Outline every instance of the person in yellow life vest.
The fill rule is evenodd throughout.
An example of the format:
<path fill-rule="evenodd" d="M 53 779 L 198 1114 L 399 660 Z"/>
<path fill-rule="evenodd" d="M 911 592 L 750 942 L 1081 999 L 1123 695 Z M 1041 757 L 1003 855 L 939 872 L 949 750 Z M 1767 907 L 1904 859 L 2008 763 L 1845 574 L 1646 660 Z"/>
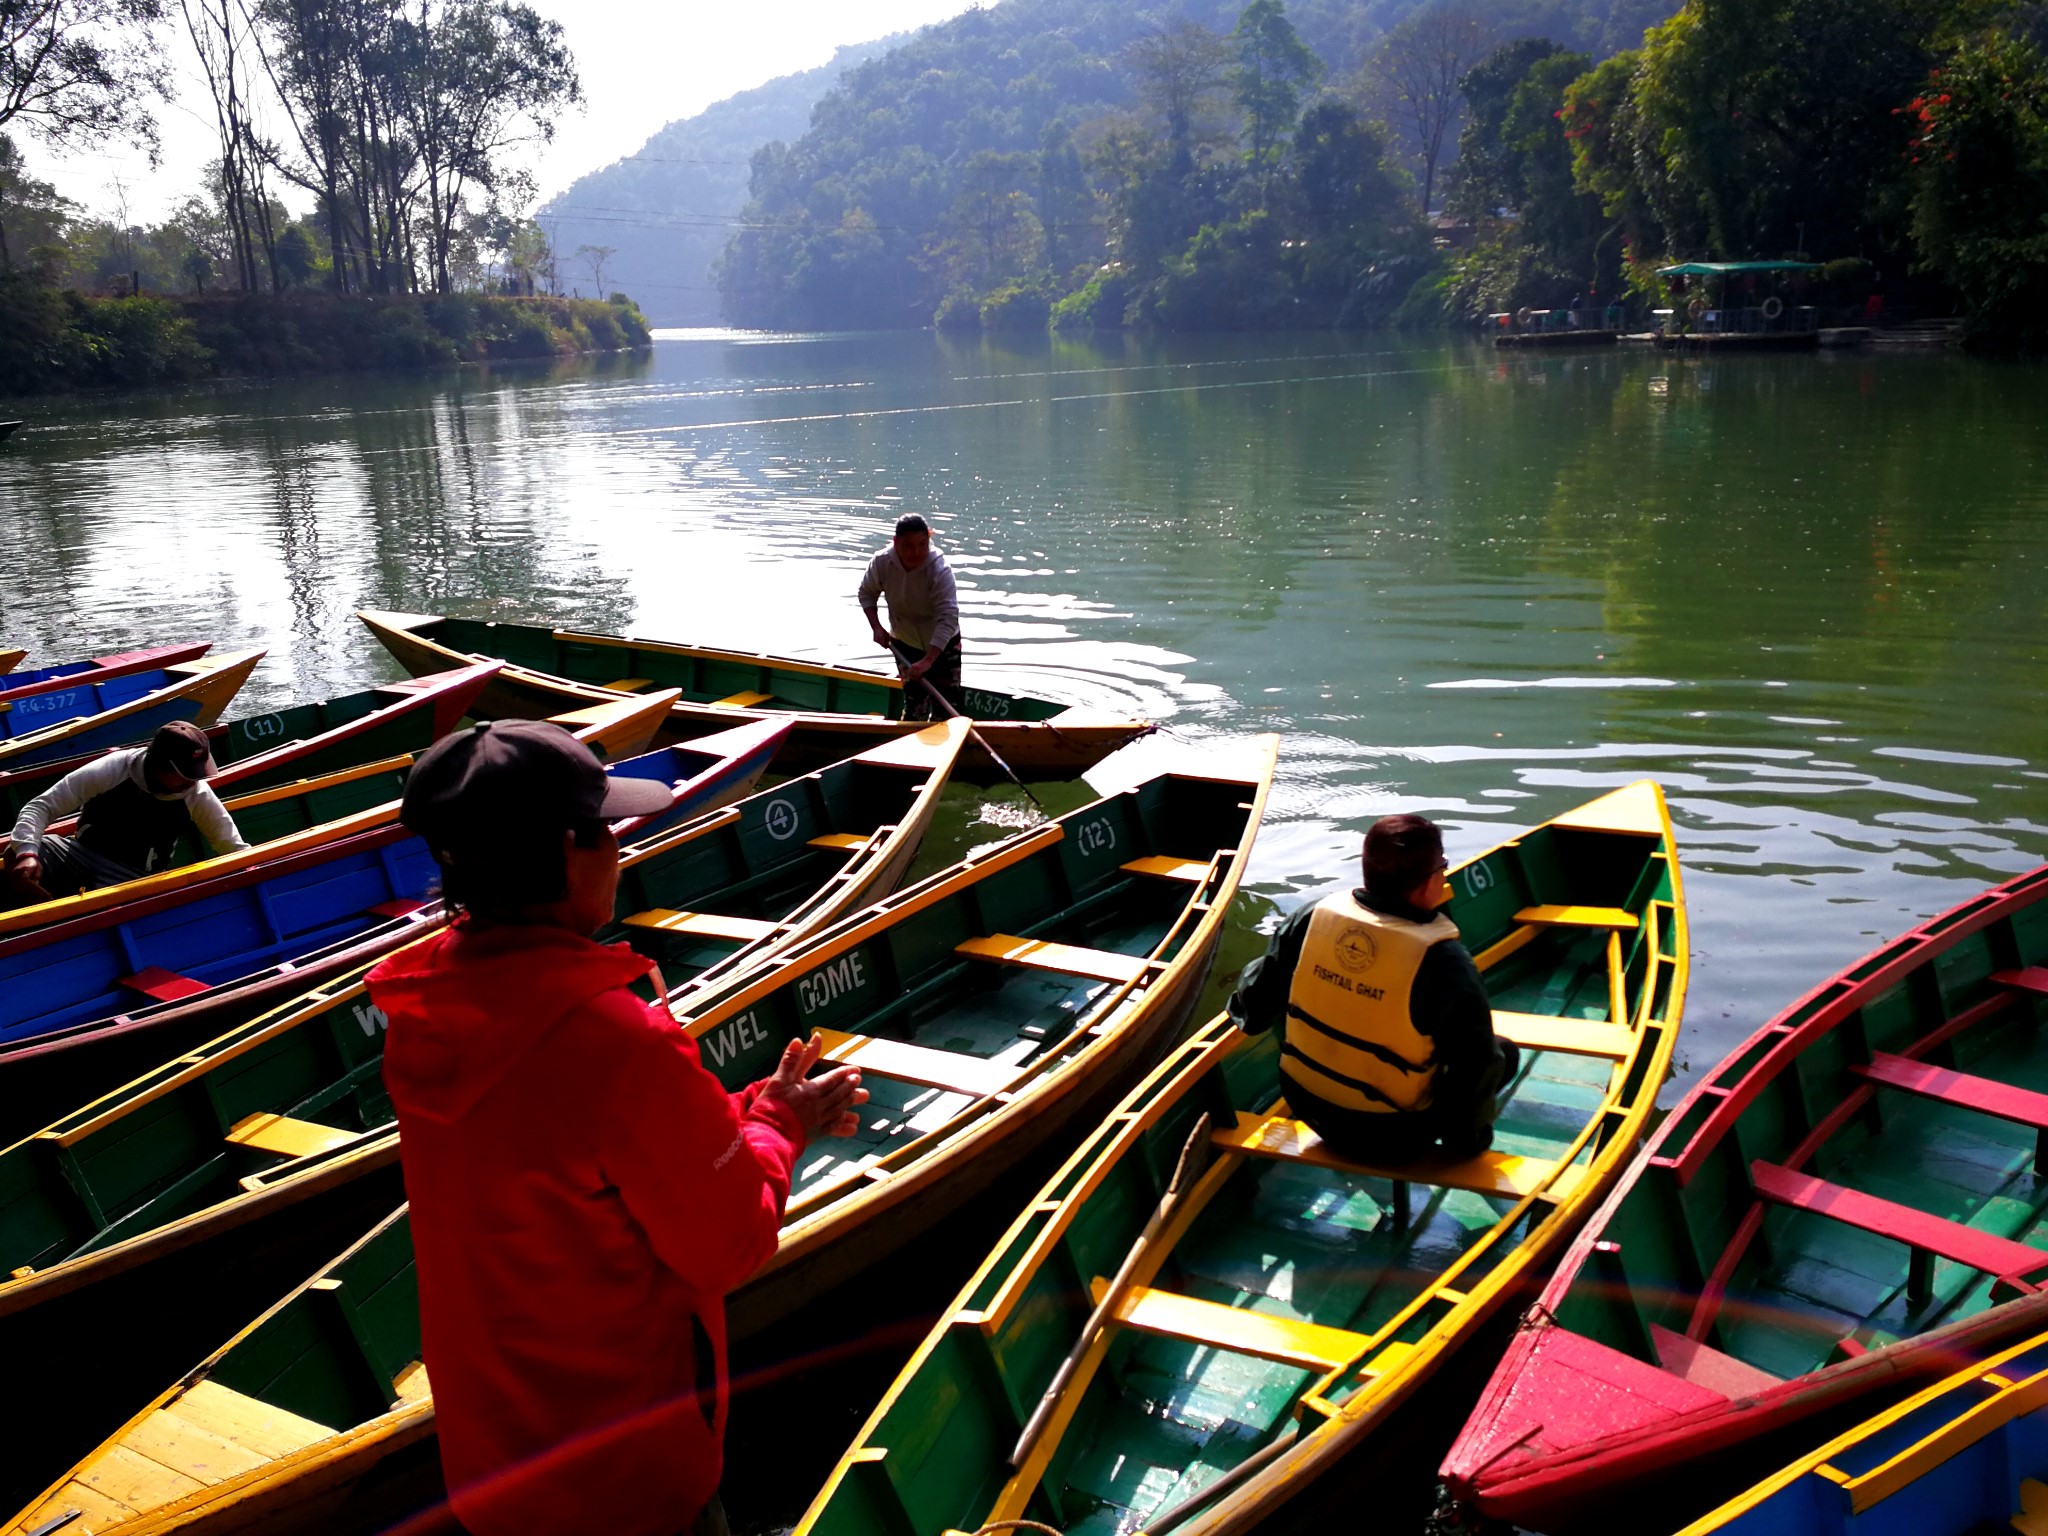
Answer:
<path fill-rule="evenodd" d="M 1330 896 L 1292 915 L 1261 958 L 1249 964 L 1228 1006 L 1236 1027 L 1250 1034 L 1282 1030 L 1281 1075 L 1289 1108 L 1342 1156 L 1370 1163 L 1409 1162 L 1440 1144 L 1451 1156 L 1472 1156 L 1491 1147 L 1498 1092 L 1520 1066 L 1517 1046 L 1493 1034 L 1490 1000 L 1454 923 L 1437 910 L 1449 896 L 1441 835 L 1435 824 L 1417 815 L 1398 815 L 1375 822 L 1364 842 L 1362 887 Z"/>

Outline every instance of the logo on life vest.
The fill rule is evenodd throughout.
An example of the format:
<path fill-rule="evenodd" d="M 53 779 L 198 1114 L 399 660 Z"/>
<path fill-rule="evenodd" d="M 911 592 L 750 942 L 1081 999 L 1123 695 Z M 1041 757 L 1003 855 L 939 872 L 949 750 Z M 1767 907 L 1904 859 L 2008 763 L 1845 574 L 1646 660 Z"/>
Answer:
<path fill-rule="evenodd" d="M 1361 972 L 1368 970 L 1377 962 L 1377 946 L 1369 932 L 1364 927 L 1352 926 L 1340 935 L 1335 944 L 1335 953 L 1341 964 L 1350 971 Z"/>

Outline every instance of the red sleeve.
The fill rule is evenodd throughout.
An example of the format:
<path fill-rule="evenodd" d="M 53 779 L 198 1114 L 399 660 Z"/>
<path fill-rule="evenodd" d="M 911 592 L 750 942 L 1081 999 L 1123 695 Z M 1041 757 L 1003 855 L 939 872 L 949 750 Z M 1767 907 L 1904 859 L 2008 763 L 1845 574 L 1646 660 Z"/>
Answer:
<path fill-rule="evenodd" d="M 774 1253 L 795 1162 L 805 1140 L 801 1125 L 787 1105 L 729 1093 L 702 1064 L 694 1040 L 664 1013 L 628 997 L 618 1006 L 625 1038 L 599 1127 L 598 1152 L 606 1177 L 619 1189 L 628 1210 L 648 1234 L 659 1259 L 701 1293 L 720 1296 L 740 1284 Z"/>

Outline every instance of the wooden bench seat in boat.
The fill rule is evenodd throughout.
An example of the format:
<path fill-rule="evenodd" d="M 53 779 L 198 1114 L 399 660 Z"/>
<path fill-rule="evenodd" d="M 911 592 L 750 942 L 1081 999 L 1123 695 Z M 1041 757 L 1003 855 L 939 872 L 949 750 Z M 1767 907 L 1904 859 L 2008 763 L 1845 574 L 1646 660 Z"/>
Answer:
<path fill-rule="evenodd" d="M 876 1036 L 848 1034 L 820 1028 L 825 1047 L 822 1060 L 852 1066 L 893 1079 L 980 1098 L 1002 1093 L 1019 1074 L 1018 1066 L 992 1061 L 960 1052 L 940 1050 Z"/>
<path fill-rule="evenodd" d="M 614 680 L 603 685 L 610 690 L 630 693 L 639 692 L 651 686 L 653 679 L 628 677 Z"/>
<path fill-rule="evenodd" d="M 1752 1183 L 1758 1199 L 1826 1217 L 1909 1246 L 1911 1250 L 1907 1300 L 1917 1307 L 1931 1299 L 1933 1258 L 1946 1258 L 1995 1277 L 2018 1290 L 2031 1291 L 2039 1287 L 2018 1277 L 2048 1265 L 2048 1252 L 1967 1225 L 1777 1165 L 1756 1161 L 1751 1164 Z"/>
<path fill-rule="evenodd" d="M 170 1002 L 212 990 L 208 984 L 163 968 L 153 966 L 117 979 L 116 985 L 134 991 L 156 1002 Z"/>
<path fill-rule="evenodd" d="M 1369 1336 L 1351 1331 L 1229 1306 L 1163 1290 L 1132 1285 L 1120 1299 L 1110 1316 L 1116 1324 L 1134 1331 L 1251 1356 L 1324 1373 L 1357 1359 L 1369 1344 Z M 1098 1304 L 1108 1290 L 1108 1279 L 1097 1276 L 1091 1282 L 1091 1297 Z"/>
<path fill-rule="evenodd" d="M 853 853 L 865 850 L 871 842 L 871 837 L 847 833 L 833 833 L 812 838 L 807 841 L 807 846 L 826 850 Z"/>
<path fill-rule="evenodd" d="M 1633 930 L 1639 926 L 1639 920 L 1635 914 L 1619 908 L 1572 905 L 1534 905 L 1515 912 L 1515 922 L 1533 926 L 1561 926 Z"/>
<path fill-rule="evenodd" d="M 1401 1166 L 1380 1167 L 1353 1162 L 1334 1153 L 1308 1125 L 1283 1114 L 1270 1117 L 1240 1113 L 1234 1126 L 1220 1127 L 1212 1138 L 1219 1149 L 1309 1165 L 1334 1171 L 1387 1179 L 1399 1186 L 1414 1183 L 1517 1200 L 1540 1190 L 1543 1198 L 1554 1202 L 1567 1198 L 1583 1175 L 1576 1165 L 1559 1169 L 1551 1162 L 1491 1150 L 1462 1161 L 1434 1156 Z"/>
<path fill-rule="evenodd" d="M 1523 1049 L 1604 1058 L 1617 1061 L 1626 1060 L 1635 1047 L 1637 1037 L 1629 1027 L 1606 1020 L 1570 1018 L 1495 1010 L 1492 1016 L 1495 1035 L 1511 1040 Z"/>
<path fill-rule="evenodd" d="M 1029 939 L 1017 935 L 997 934 L 969 939 L 955 946 L 955 953 L 970 958 L 1034 969 L 1045 970 L 1119 984 L 1134 982 L 1144 975 L 1150 963 L 1147 959 L 1117 952 Z"/>
<path fill-rule="evenodd" d="M 2016 990 L 2048 996 L 2048 967 L 2035 966 L 1992 973 L 1988 979 L 1995 984 Z"/>
<path fill-rule="evenodd" d="M 751 708 L 770 701 L 775 695 L 754 691 L 743 691 L 711 702 L 711 707 L 723 707 L 739 709 Z"/>
<path fill-rule="evenodd" d="M 1181 858 L 1167 855 L 1153 855 L 1127 861 L 1119 867 L 1126 872 L 1157 878 L 1172 879 L 1198 884 L 1208 877 L 1212 861 Z"/>
<path fill-rule="evenodd" d="M 224 1139 L 230 1143 L 290 1158 L 301 1158 L 329 1152 L 358 1140 L 363 1134 L 269 1112 L 257 1112 L 244 1117 L 231 1127 Z"/>
<path fill-rule="evenodd" d="M 2038 1132 L 2034 1165 L 2036 1173 L 2044 1170 L 2043 1153 L 2048 1150 L 2048 1094 L 1953 1070 L 1880 1051 L 1867 1066 L 1854 1066 L 1851 1071 L 1872 1082 L 2033 1128 Z"/>
<path fill-rule="evenodd" d="M 630 915 L 622 920 L 624 926 L 695 937 L 751 943 L 771 933 L 776 925 L 770 921 L 713 913 L 699 913 L 656 908 Z"/>

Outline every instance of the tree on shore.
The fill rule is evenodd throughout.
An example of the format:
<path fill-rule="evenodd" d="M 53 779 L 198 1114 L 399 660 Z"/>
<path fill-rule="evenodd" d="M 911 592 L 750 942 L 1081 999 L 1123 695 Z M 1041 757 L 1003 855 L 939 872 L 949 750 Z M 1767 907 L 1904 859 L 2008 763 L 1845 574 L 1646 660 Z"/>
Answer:
<path fill-rule="evenodd" d="M 1463 109 L 1462 80 L 1491 47 L 1491 28 L 1462 0 L 1434 0 L 1405 18 L 1387 33 L 1368 64 L 1365 83 L 1368 97 L 1382 106 L 1389 121 L 1399 124 L 1420 171 L 1421 210 L 1426 216 L 1433 206 L 1436 181 L 1446 144 Z"/>

